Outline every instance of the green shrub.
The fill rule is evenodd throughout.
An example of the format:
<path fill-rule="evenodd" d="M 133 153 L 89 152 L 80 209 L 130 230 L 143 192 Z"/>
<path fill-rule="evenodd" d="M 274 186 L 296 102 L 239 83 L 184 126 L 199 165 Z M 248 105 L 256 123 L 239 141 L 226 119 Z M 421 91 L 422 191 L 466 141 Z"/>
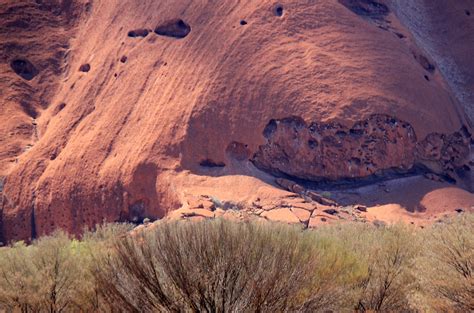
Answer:
<path fill-rule="evenodd" d="M 81 310 L 87 307 L 87 303 L 80 301 L 85 298 L 90 299 L 89 295 L 82 295 L 88 292 L 87 283 L 84 278 L 87 273 L 88 259 L 82 252 L 82 243 L 69 239 L 67 235 L 59 232 L 51 236 L 42 238 L 33 245 L 27 246 L 22 243 L 17 243 L 10 249 L 4 248 L 0 255 L 0 270 L 3 278 L 0 282 L 0 302 L 2 306 L 11 310 L 18 308 L 22 311 L 42 311 L 55 312 Z"/>
<path fill-rule="evenodd" d="M 424 251 L 417 263 L 418 268 L 425 296 L 427 300 L 425 305 L 435 312 L 445 311 L 466 312 L 474 312 L 474 215 L 463 215 L 460 217 L 449 220 L 442 224 L 436 225 L 423 233 L 424 243 Z"/>
<path fill-rule="evenodd" d="M 400 311 L 407 312 L 411 310 L 410 298 L 418 287 L 414 274 L 414 265 L 415 259 L 419 252 L 419 242 L 413 228 L 401 225 L 395 225 L 382 228 L 367 224 L 360 224 L 352 223 L 320 228 L 315 233 L 320 237 L 328 238 L 327 240 L 336 241 L 343 246 L 342 250 L 352 253 L 357 259 L 356 271 L 346 273 L 345 277 L 352 277 L 353 284 L 351 288 L 345 288 L 345 295 L 353 309 L 362 312 L 396 312 Z"/>

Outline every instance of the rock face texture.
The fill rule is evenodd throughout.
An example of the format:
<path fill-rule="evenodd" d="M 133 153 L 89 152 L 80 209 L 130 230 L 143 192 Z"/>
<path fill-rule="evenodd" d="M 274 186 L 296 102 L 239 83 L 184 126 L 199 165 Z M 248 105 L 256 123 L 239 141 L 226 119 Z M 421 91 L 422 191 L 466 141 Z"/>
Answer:
<path fill-rule="evenodd" d="M 300 0 L 192 1 L 115 0 L 105 1 L 66 0 L 32 1 L 3 1 L 0 5 L 0 177 L 3 182 L 0 200 L 0 241 L 27 239 L 48 233 L 59 227 L 75 233 L 102 221 L 141 221 L 145 218 L 160 219 L 173 209 L 183 208 L 190 194 L 199 197 L 204 189 L 223 193 L 230 198 L 245 191 L 253 193 L 243 175 L 272 185 L 276 174 L 314 181 L 324 180 L 359 179 L 394 171 L 408 173 L 416 167 L 440 175 L 466 189 L 471 189 L 472 149 L 472 71 L 464 70 L 473 64 L 467 53 L 473 50 L 474 18 L 465 11 L 474 12 L 474 3 L 464 0 L 446 9 L 443 0 L 390 1 L 352 0 Z M 259 188 L 263 196 L 271 198 L 277 187 Z M 292 211 L 294 221 L 309 218 Z M 268 216 L 287 216 L 284 209 Z M 427 24 L 419 25 L 418 17 L 422 15 Z M 457 40 L 446 38 L 452 32 Z M 433 29 L 438 35 L 427 37 Z"/>
<path fill-rule="evenodd" d="M 270 171 L 277 175 L 288 175 L 308 180 L 334 180 L 346 178 L 362 178 L 387 170 L 409 171 L 416 164 L 425 166 L 435 172 L 442 173 L 451 173 L 455 176 L 454 169 L 467 166 L 470 155 L 470 145 L 471 135 L 465 126 L 458 132 L 447 135 L 432 133 L 422 140 L 418 141 L 413 127 L 409 124 L 392 117 L 378 114 L 372 116 L 365 120 L 358 122 L 349 128 L 337 123 L 318 124 L 314 122 L 308 125 L 303 119 L 297 117 L 287 118 L 280 120 L 271 120 L 263 131 L 268 143 L 260 147 L 253 160 L 257 167 Z"/>

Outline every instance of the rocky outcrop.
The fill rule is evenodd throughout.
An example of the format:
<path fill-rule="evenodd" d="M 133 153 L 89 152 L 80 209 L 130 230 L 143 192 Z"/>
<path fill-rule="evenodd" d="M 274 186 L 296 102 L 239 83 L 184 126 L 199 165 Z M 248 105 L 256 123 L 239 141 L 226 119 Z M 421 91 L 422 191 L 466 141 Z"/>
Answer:
<path fill-rule="evenodd" d="M 413 127 L 408 123 L 391 116 L 378 114 L 357 123 L 349 128 L 337 123 L 320 123 L 312 122 L 308 124 L 301 118 L 293 117 L 270 121 L 264 130 L 263 134 L 268 142 L 260 147 L 252 160 L 257 167 L 277 175 L 286 175 L 308 180 L 333 180 L 349 178 L 362 178 L 389 170 L 407 172 L 418 164 L 423 165 L 438 173 L 444 174 L 454 173 L 456 169 L 465 167 L 470 169 L 470 146 L 472 137 L 466 127 L 462 127 L 460 131 L 446 135 L 432 133 L 422 140 L 418 140 Z"/>
<path fill-rule="evenodd" d="M 275 184 L 271 174 L 283 174 L 308 179 L 362 178 L 385 170 L 408 171 L 418 163 L 437 173 L 467 171 L 465 159 L 466 147 L 472 128 L 452 92 L 445 69 L 416 39 L 398 17 L 392 1 L 318 1 L 304 0 L 194 1 L 190 0 L 152 1 L 109 0 L 98 3 L 80 0 L 62 1 L 3 1 L 0 5 L 0 100 L 5 104 L 0 113 L 0 175 L 6 177 L 1 206 L 4 240 L 27 239 L 49 233 L 60 227 L 74 234 L 103 220 L 140 222 L 162 218 L 175 209 L 185 209 L 184 184 L 193 189 L 193 194 L 210 196 L 213 192 L 202 193 L 200 188 L 221 191 L 231 200 L 243 188 L 250 196 L 255 190 L 247 189 L 245 176 Z M 290 209 L 278 212 L 312 225 L 339 218 L 320 209 L 308 219 L 307 214 L 272 199 L 277 187 L 271 186 L 261 196 L 262 209 Z M 37 75 L 28 80 L 32 72 L 24 63 L 12 65 L 12 60 L 27 60 L 37 69 Z M 467 21 L 457 32 L 466 36 L 474 32 Z M 232 177 L 224 186 L 215 182 L 221 177 Z M 464 10 L 474 11 L 468 2 L 462 1 L 466 7 L 460 13 L 467 20 Z M 470 50 L 471 40 L 458 49 Z"/>

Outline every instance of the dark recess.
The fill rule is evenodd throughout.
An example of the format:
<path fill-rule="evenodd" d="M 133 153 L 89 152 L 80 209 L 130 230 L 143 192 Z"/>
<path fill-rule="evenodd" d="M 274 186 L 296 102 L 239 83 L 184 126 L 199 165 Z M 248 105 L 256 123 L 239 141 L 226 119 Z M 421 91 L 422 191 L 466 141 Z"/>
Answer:
<path fill-rule="evenodd" d="M 415 57 L 423 68 L 431 73 L 433 73 L 436 69 L 435 65 L 430 62 L 427 57 L 423 56 L 424 55 L 419 55 L 417 58 L 415 55 Z"/>
<path fill-rule="evenodd" d="M 121 63 L 126 63 L 128 59 L 127 56 L 122 56 L 120 60 Z"/>
<path fill-rule="evenodd" d="M 405 38 L 406 36 L 401 33 L 395 33 L 396 36 L 401 39 Z"/>
<path fill-rule="evenodd" d="M 63 102 L 61 103 L 55 108 L 54 113 L 55 115 L 59 113 L 61 111 L 66 107 L 66 103 Z"/>
<path fill-rule="evenodd" d="M 308 142 L 308 146 L 312 149 L 318 148 L 317 147 L 318 145 L 317 141 L 313 140 L 309 140 Z"/>
<path fill-rule="evenodd" d="M 390 10 L 386 5 L 377 1 L 369 0 L 339 0 L 339 2 L 354 13 L 362 17 L 376 20 L 380 20 L 389 14 Z"/>
<path fill-rule="evenodd" d="M 279 17 L 281 17 L 282 16 L 284 11 L 282 6 L 281 5 L 277 5 L 274 10 L 274 14 Z"/>
<path fill-rule="evenodd" d="M 216 162 L 210 159 L 205 159 L 199 163 L 200 166 L 205 167 L 214 168 L 218 168 L 225 167 L 225 164 L 221 162 Z"/>
<path fill-rule="evenodd" d="M 471 14 L 469 10 L 466 10 L 465 13 L 467 16 L 470 16 Z"/>
<path fill-rule="evenodd" d="M 35 209 L 33 206 L 31 216 L 31 239 L 33 240 L 37 238 L 36 222 L 35 215 Z"/>
<path fill-rule="evenodd" d="M 133 37 L 131 38 L 140 37 L 145 37 L 149 34 L 149 30 L 145 29 L 137 29 L 128 32 L 128 37 Z"/>
<path fill-rule="evenodd" d="M 11 61 L 10 65 L 14 72 L 21 77 L 26 80 L 31 80 L 39 73 L 35 66 L 29 61 L 26 59 L 16 59 L 12 61 Z"/>
<path fill-rule="evenodd" d="M 181 19 L 174 19 L 165 22 L 159 25 L 155 28 L 155 33 L 162 36 L 177 38 L 179 39 L 184 38 L 190 33 L 191 29 L 190 25 Z"/>
<path fill-rule="evenodd" d="M 22 101 L 21 100 L 20 105 L 25 113 L 32 118 L 36 118 L 38 117 L 38 113 L 31 103 L 30 103 L 26 101 Z"/>
<path fill-rule="evenodd" d="M 79 71 L 84 72 L 89 72 L 91 68 L 90 64 L 84 64 L 80 66 Z"/>
<path fill-rule="evenodd" d="M 263 134 L 266 137 L 264 138 L 269 138 L 274 132 L 277 128 L 277 123 L 275 119 L 271 119 L 267 125 L 264 129 Z"/>
<path fill-rule="evenodd" d="M 240 26 L 241 24 L 243 26 L 248 24 L 245 20 L 241 20 L 240 22 Z"/>
<path fill-rule="evenodd" d="M 429 79 L 428 75 L 424 75 L 425 80 L 430 81 L 430 77 Z"/>

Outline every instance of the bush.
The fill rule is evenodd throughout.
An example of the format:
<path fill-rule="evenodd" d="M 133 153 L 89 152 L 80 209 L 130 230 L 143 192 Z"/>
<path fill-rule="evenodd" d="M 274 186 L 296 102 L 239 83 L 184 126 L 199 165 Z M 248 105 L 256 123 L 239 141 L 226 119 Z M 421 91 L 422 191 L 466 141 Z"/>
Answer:
<path fill-rule="evenodd" d="M 418 261 L 420 276 L 427 301 L 429 307 L 435 311 L 474 312 L 474 215 L 464 215 L 456 219 L 452 219 L 443 224 L 434 226 L 423 234 L 425 243 L 424 248 L 424 252 Z"/>
<path fill-rule="evenodd" d="M 277 312 L 284 311 L 318 312 L 330 310 L 340 312 L 473 312 L 474 215 L 465 215 L 421 230 L 401 225 L 378 227 L 367 224 L 349 223 L 318 228 L 314 231 L 305 231 L 296 227 L 270 223 L 241 223 L 222 220 L 191 222 L 160 223 L 129 236 L 130 225 L 115 224 L 98 226 L 94 231 L 86 231 L 81 240 L 71 239 L 61 231 L 28 245 L 21 242 L 0 249 L 0 311 L 15 312 L 106 312 L 245 311 Z"/>
<path fill-rule="evenodd" d="M 36 310 L 54 312 L 77 310 L 84 308 L 84 304 L 80 295 L 88 291 L 87 285 L 82 284 L 84 274 L 87 268 L 86 259 L 82 257 L 80 242 L 72 241 L 63 233 L 58 233 L 50 237 L 45 237 L 36 242 L 35 245 L 27 246 L 22 243 L 18 243 L 11 249 L 7 249 L 2 252 L 0 260 L 1 273 L 3 278 L 0 282 L 0 303 L 10 310 L 17 308 L 24 312 Z"/>
<path fill-rule="evenodd" d="M 354 263 L 344 261 L 345 255 L 329 244 L 326 251 L 317 249 L 312 234 L 303 232 L 299 229 L 282 226 L 247 223 L 236 223 L 221 220 L 196 223 L 180 223 L 164 224 L 150 232 L 134 238 L 128 237 L 116 244 L 116 254 L 110 255 L 100 263 L 96 275 L 100 288 L 108 302 L 114 304 L 113 309 L 117 310 L 149 312 L 154 311 L 199 311 L 218 312 L 262 311 L 266 312 L 294 310 L 315 311 L 324 308 L 337 307 L 342 298 L 342 290 L 339 284 L 343 279 L 343 275 L 350 271 Z"/>
<path fill-rule="evenodd" d="M 97 254 L 103 250 L 101 246 L 113 237 L 123 232 L 125 226 L 111 225 L 107 226 L 99 226 L 95 233 L 86 232 L 82 241 L 71 239 L 63 232 L 58 232 L 40 239 L 28 246 L 21 242 L 15 244 L 11 247 L 0 248 L 0 304 L 0 308 L 10 311 L 19 310 L 23 312 L 35 311 L 40 312 L 74 312 L 97 311 L 99 307 L 99 295 L 92 271 L 94 262 L 93 253 Z"/>
<path fill-rule="evenodd" d="M 342 244 L 345 251 L 350 251 L 357 259 L 357 272 L 347 273 L 345 275 L 353 275 L 356 280 L 350 288 L 346 288 L 345 293 L 354 310 L 361 312 L 407 312 L 411 310 L 410 297 L 416 290 L 418 286 L 414 274 L 414 262 L 419 250 L 419 243 L 413 229 L 402 225 L 396 225 L 382 228 L 364 224 L 343 224 L 337 226 L 325 227 L 316 231 L 319 236 L 338 241 Z"/>

